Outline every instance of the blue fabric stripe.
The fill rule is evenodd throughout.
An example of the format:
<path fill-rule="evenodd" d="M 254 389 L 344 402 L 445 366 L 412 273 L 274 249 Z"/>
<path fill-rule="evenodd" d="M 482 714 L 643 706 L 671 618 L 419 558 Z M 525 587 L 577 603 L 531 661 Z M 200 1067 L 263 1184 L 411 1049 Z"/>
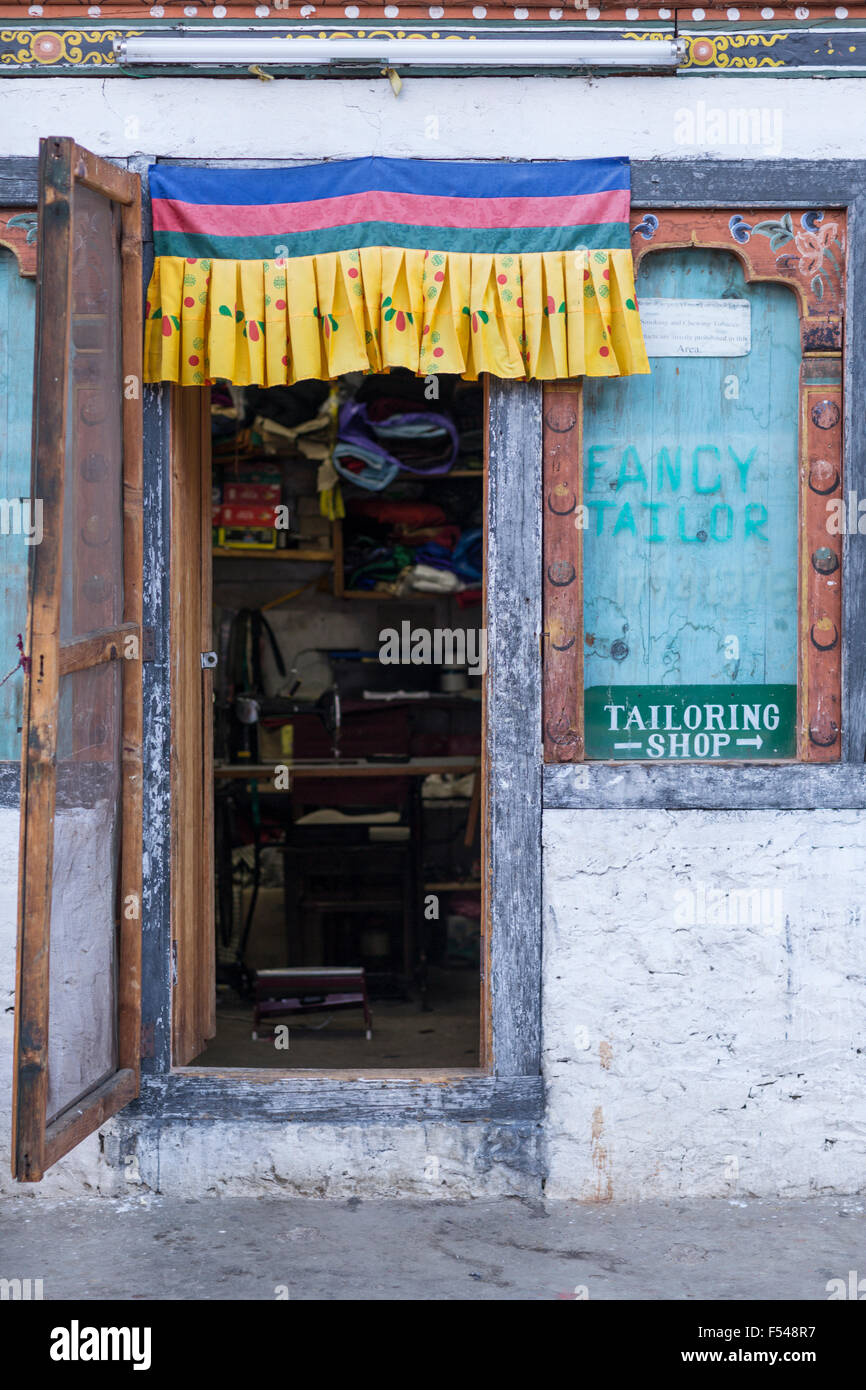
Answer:
<path fill-rule="evenodd" d="M 287 168 L 261 169 L 216 169 L 154 165 L 149 168 L 151 197 L 172 199 L 194 204 L 262 206 L 273 203 L 304 202 L 373 190 L 424 195 L 433 194 L 471 199 L 503 197 L 570 196 L 630 188 L 630 168 L 627 156 L 576 161 L 512 162 L 437 161 L 370 157 Z"/>

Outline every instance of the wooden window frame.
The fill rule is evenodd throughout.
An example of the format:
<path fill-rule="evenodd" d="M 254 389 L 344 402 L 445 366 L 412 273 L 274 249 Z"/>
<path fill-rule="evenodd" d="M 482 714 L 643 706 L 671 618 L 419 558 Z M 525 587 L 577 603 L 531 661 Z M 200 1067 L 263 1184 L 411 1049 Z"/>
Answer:
<path fill-rule="evenodd" d="M 798 763 L 606 763 L 580 760 L 582 673 L 573 675 L 570 688 L 559 675 L 555 687 L 548 655 L 548 754 L 543 773 L 545 806 L 572 809 L 646 807 L 735 809 L 866 806 L 866 666 L 862 654 L 866 648 L 866 557 L 856 536 L 827 536 L 825 498 L 810 492 L 805 475 L 801 482 L 800 574 L 807 586 L 800 605 Z M 866 162 L 854 161 L 823 165 L 811 161 L 743 161 L 633 162 L 632 171 L 633 226 L 647 211 L 656 213 L 661 226 L 652 239 L 635 247 L 640 255 L 684 240 L 664 234 L 665 219 L 708 226 L 708 212 L 721 208 L 776 210 L 839 209 L 847 218 L 847 253 L 841 427 L 835 431 L 820 431 L 823 458 L 831 432 L 837 436 L 845 468 L 844 488 L 866 497 L 866 443 L 854 424 L 853 408 L 866 386 L 864 328 L 853 308 L 866 294 L 866 257 L 859 230 L 866 221 Z M 816 596 L 810 553 L 820 539 L 821 545 L 839 543 L 844 579 L 836 680 L 841 680 L 841 747 L 836 761 L 827 761 L 807 737 L 819 688 L 808 669 L 810 604 Z M 697 232 L 693 244 L 723 246 L 744 261 L 747 279 L 789 279 L 800 296 L 803 357 L 801 380 L 801 474 L 814 439 L 811 406 L 834 392 L 810 380 L 810 363 L 829 364 L 843 345 L 838 319 L 816 313 L 801 276 L 777 275 L 768 241 L 744 245 Z M 579 428 L 564 460 L 552 439 L 548 438 L 545 500 L 563 468 L 573 484 L 580 485 Z M 547 600 L 545 631 L 560 645 L 578 630 L 573 606 L 553 596 Z M 566 559 L 581 573 L 580 534 L 576 545 L 563 556 L 548 543 L 548 565 Z M 579 385 L 574 383 L 568 408 L 579 413 Z M 573 739 L 573 744 L 557 754 L 555 739 Z M 561 718 L 563 706 L 573 712 L 570 720 Z M 555 708 L 561 724 L 549 717 Z M 757 188 L 759 198 L 743 192 Z M 554 408 L 554 388 L 547 387 Z"/>
<path fill-rule="evenodd" d="M 22 1181 L 39 1181 L 45 1170 L 138 1094 L 140 1071 L 142 839 L 141 575 L 142 571 L 141 212 L 139 179 L 64 138 L 41 141 L 38 180 L 46 190 L 38 231 L 39 298 L 37 307 L 32 475 L 32 495 L 47 498 L 55 518 L 63 516 L 69 398 L 68 355 L 74 274 L 71 204 L 74 187 L 83 186 L 104 196 L 120 209 L 120 344 L 123 385 L 122 422 L 123 619 L 116 626 L 61 643 L 62 527 L 47 526 L 41 543 L 31 550 L 26 641 L 29 664 L 24 686 L 18 931 L 13 1099 L 13 1174 Z M 46 1114 L 49 1029 L 49 968 L 59 680 L 64 675 L 121 659 L 118 900 L 116 1015 L 116 1067 L 113 1074 L 75 1099 L 48 1123 Z M 125 638 L 137 638 L 136 657 L 123 661 Z M 67 332 L 59 331 L 65 311 Z"/>
<path fill-rule="evenodd" d="M 768 237 L 751 232 L 751 223 L 791 216 L 789 209 L 752 212 L 746 202 L 737 205 L 749 220 L 742 243 L 735 240 L 729 225 L 730 210 L 663 209 L 649 224 L 643 209 L 632 209 L 631 222 L 635 270 L 648 255 L 693 248 L 725 251 L 739 260 L 746 283 L 783 284 L 794 294 L 798 310 L 801 358 L 798 388 L 798 513 L 797 570 L 798 581 L 796 762 L 831 763 L 841 758 L 841 678 L 842 536 L 827 534 L 827 502 L 844 497 L 842 393 L 845 261 L 842 257 L 840 289 L 821 277 L 820 294 L 799 272 L 800 253 L 775 248 Z M 572 525 L 573 510 L 583 502 L 583 382 L 550 383 L 544 387 L 543 458 L 544 671 L 543 684 L 545 762 L 551 764 L 585 761 L 583 665 L 583 532 Z M 823 217 L 841 224 L 840 235 L 846 245 L 847 211 L 827 208 Z M 831 553 L 835 568 L 819 571 L 811 558 L 818 551 Z M 815 460 L 835 471 L 830 487 L 815 471 Z M 831 640 L 824 641 L 825 624 L 833 626 Z"/>

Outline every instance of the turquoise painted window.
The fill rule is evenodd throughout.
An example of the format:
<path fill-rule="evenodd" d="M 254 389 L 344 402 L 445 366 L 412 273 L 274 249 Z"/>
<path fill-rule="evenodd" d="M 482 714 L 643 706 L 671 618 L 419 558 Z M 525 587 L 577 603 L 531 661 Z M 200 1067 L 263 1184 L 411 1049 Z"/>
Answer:
<path fill-rule="evenodd" d="M 0 247 L 0 573 L 2 577 L 2 601 L 0 605 L 0 680 L 11 671 L 15 672 L 0 687 L 0 760 L 19 760 L 21 751 L 22 670 L 15 669 L 19 656 L 15 641 L 23 633 L 26 619 L 28 547 L 22 528 L 21 498 L 26 499 L 24 521 L 36 521 L 36 515 L 29 510 L 35 316 L 35 279 L 21 277 L 15 256 L 10 252 Z"/>
<path fill-rule="evenodd" d="M 798 437 L 800 338 L 797 302 L 790 289 L 771 283 L 745 283 L 739 261 L 727 252 L 688 248 L 646 255 L 638 279 L 638 299 L 748 300 L 751 326 L 749 351 L 741 356 L 652 357 L 650 376 L 584 382 L 584 631 L 586 755 L 589 759 L 679 760 L 783 759 L 795 757 L 797 667 Z"/>

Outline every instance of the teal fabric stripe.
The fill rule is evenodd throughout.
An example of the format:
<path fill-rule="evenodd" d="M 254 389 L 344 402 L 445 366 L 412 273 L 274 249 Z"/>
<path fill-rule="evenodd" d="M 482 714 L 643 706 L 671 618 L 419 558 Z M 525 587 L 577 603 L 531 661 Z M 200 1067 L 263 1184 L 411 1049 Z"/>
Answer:
<path fill-rule="evenodd" d="M 379 246 L 449 252 L 510 254 L 587 249 L 628 249 L 630 245 L 628 224 L 621 222 L 559 228 L 467 229 L 363 223 L 280 236 L 250 237 L 216 237 L 209 235 L 157 231 L 154 238 L 156 255 L 239 260 L 267 260 L 278 255 L 277 247 L 286 247 L 290 258 Z"/>

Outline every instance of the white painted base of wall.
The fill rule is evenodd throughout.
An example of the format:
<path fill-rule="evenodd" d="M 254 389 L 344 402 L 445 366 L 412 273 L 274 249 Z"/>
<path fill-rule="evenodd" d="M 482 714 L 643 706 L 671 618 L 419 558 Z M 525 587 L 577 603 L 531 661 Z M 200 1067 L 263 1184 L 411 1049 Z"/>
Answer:
<path fill-rule="evenodd" d="M 861 906 L 866 888 L 866 817 L 856 812 L 546 812 L 544 815 L 544 1067 L 547 1086 L 547 1195 L 595 1201 L 684 1196 L 854 1193 L 866 1185 L 866 934 Z M 683 924 L 682 917 L 711 917 L 701 909 L 700 884 L 727 896 L 710 901 L 723 921 Z M 756 924 L 747 905 L 726 895 L 753 889 L 768 890 Z"/>
<path fill-rule="evenodd" d="M 546 812 L 545 821 L 544 1053 L 547 1096 L 544 1144 L 548 1196 L 595 1202 L 663 1197 L 842 1194 L 860 1191 L 866 1183 L 866 939 L 861 909 L 866 871 L 866 817 L 854 812 Z M 1 1190 L 28 1196 L 107 1195 L 153 1191 L 188 1197 L 280 1192 L 311 1196 L 427 1196 L 450 1199 L 538 1193 L 538 1179 L 503 1162 L 496 1136 L 480 1125 L 177 1125 L 141 1134 L 120 1116 L 54 1167 L 39 1187 L 19 1187 L 8 1175 L 9 1073 L 0 1096 Z M 0 1048 L 11 1055 L 18 812 L 0 810 Z M 754 891 L 766 893 L 757 903 L 722 895 Z"/>

